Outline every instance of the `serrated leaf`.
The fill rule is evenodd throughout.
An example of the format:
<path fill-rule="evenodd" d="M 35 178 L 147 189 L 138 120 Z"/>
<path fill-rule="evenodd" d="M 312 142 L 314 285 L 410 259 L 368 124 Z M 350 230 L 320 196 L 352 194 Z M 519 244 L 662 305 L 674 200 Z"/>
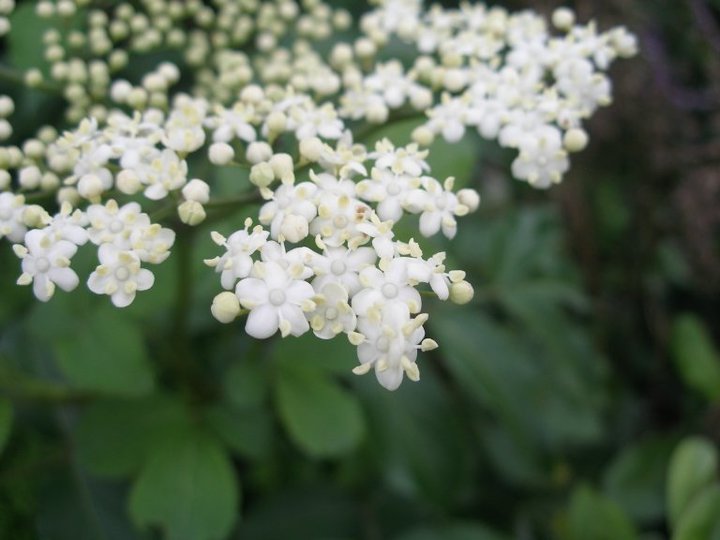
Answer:
<path fill-rule="evenodd" d="M 709 400 L 720 400 L 720 356 L 702 320 L 695 315 L 687 313 L 678 316 L 674 321 L 671 340 L 672 351 L 676 366 L 686 384 Z"/>
<path fill-rule="evenodd" d="M 638 536 L 630 521 L 621 508 L 615 503 L 588 486 L 582 486 L 575 489 L 572 495 L 568 512 L 568 540 L 636 540 Z"/>
<path fill-rule="evenodd" d="M 298 364 L 295 368 L 287 364 L 279 370 L 275 386 L 275 399 L 280 418 L 290 437 L 304 452 L 315 457 L 325 457 L 341 455 L 350 451 L 358 445 L 364 435 L 365 427 L 363 415 L 357 398 L 342 388 L 322 371 Z"/>
<path fill-rule="evenodd" d="M 701 438 L 689 438 L 682 441 L 675 450 L 671 458 L 667 482 L 667 502 L 670 524 L 678 524 L 684 511 L 689 505 L 694 496 L 717 478 L 718 470 L 718 452 L 711 442 Z"/>
<path fill-rule="evenodd" d="M 696 494 L 681 514 L 675 531 L 673 535 L 673 540 L 720 540 L 720 484 L 713 484 Z"/>
<path fill-rule="evenodd" d="M 154 379 L 142 334 L 138 328 L 118 311 L 111 308 L 104 308 L 99 310 L 85 321 L 80 331 L 62 338 L 55 346 L 57 364 L 63 374 L 73 386 L 80 389 L 118 396 L 140 396 L 149 394 L 154 386 Z"/>
<path fill-rule="evenodd" d="M 8 399 L 0 398 L 0 455 L 1 455 L 9 438 L 12 426 L 13 414 L 12 402 Z"/>
<path fill-rule="evenodd" d="M 192 430 L 168 437 L 153 447 L 132 489 L 130 497 L 130 515 L 139 527 L 159 526 L 164 532 L 168 540 L 222 540 L 227 536 L 235 521 L 238 509 L 238 487 L 232 465 L 225 451 L 215 438 L 204 432 Z"/>
<path fill-rule="evenodd" d="M 156 445 L 166 437 L 188 426 L 190 422 L 184 407 L 180 402 L 164 396 L 153 396 L 149 398 L 133 400 L 111 400 L 99 401 L 88 406 L 81 416 L 76 433 L 76 442 L 79 459 L 94 475 L 120 478 L 137 472 L 141 467 L 150 448 Z"/>

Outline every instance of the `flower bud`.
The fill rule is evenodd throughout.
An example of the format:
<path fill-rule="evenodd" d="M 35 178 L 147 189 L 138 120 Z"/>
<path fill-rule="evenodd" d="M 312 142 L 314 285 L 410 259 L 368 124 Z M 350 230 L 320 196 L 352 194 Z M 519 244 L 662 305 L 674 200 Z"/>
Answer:
<path fill-rule="evenodd" d="M 317 137 L 310 137 L 312 138 L 302 139 L 299 144 L 299 151 L 302 156 L 309 161 L 313 162 L 317 162 L 320 158 L 324 149 L 324 143 Z"/>
<path fill-rule="evenodd" d="M 224 142 L 217 142 L 210 145 L 208 154 L 210 162 L 218 166 L 226 165 L 232 161 L 234 157 L 234 150 L 230 145 Z"/>
<path fill-rule="evenodd" d="M 209 185 L 205 182 L 199 179 L 191 179 L 182 189 L 182 195 L 186 200 L 195 201 L 201 204 L 207 203 L 209 199 Z"/>
<path fill-rule="evenodd" d="M 412 140 L 421 146 L 426 147 L 430 146 L 433 142 L 435 137 L 432 131 L 428 127 L 424 126 L 419 126 L 413 130 L 412 135 Z"/>
<path fill-rule="evenodd" d="M 211 311 L 212 315 L 220 322 L 226 324 L 232 322 L 240 313 L 240 305 L 237 297 L 233 292 L 224 291 L 217 295 L 213 300 Z"/>
<path fill-rule="evenodd" d="M 478 207 L 480 203 L 480 195 L 476 190 L 468 188 L 458 190 L 457 196 L 460 203 L 464 205 L 468 208 L 470 212 L 474 212 Z"/>
<path fill-rule="evenodd" d="M 248 145 L 246 153 L 246 158 L 250 163 L 257 164 L 264 161 L 268 161 L 271 157 L 273 153 L 271 146 L 265 142 L 259 141 L 257 142 L 253 142 Z"/>
<path fill-rule="evenodd" d="M 92 201 L 98 201 L 104 189 L 102 181 L 96 174 L 86 174 L 81 177 L 77 185 L 78 192 L 82 197 Z"/>
<path fill-rule="evenodd" d="M 262 162 L 252 166 L 249 178 L 252 183 L 261 188 L 269 186 L 274 181 L 275 177 L 272 166 L 267 162 Z"/>
<path fill-rule="evenodd" d="M 307 237 L 309 230 L 308 221 L 303 217 L 298 215 L 290 214 L 283 219 L 280 233 L 286 240 L 293 243 L 297 243 Z"/>
<path fill-rule="evenodd" d="M 187 200 L 180 204 L 178 208 L 178 214 L 182 222 L 188 225 L 193 226 L 200 224 L 206 217 L 206 213 L 202 205 L 198 201 Z"/>
<path fill-rule="evenodd" d="M 587 146 L 588 140 L 588 134 L 581 128 L 571 128 L 564 134 L 563 141 L 565 149 L 569 152 L 577 152 L 582 150 Z"/>
<path fill-rule="evenodd" d="M 6 95 L 2 95 L 0 98 L 0 117 L 6 117 L 11 115 L 14 111 L 14 102 L 10 97 Z"/>
<path fill-rule="evenodd" d="M 125 169 L 118 173 L 116 180 L 116 187 L 123 193 L 130 195 L 137 193 L 141 189 L 142 185 L 137 174 L 133 170 Z"/>
<path fill-rule="evenodd" d="M 284 184 L 293 184 L 295 179 L 294 172 L 294 166 L 292 158 L 289 154 L 283 153 L 273 154 L 269 162 L 275 177 L 280 179 Z"/>
<path fill-rule="evenodd" d="M 574 12 L 570 9 L 566 7 L 558 7 L 552 14 L 552 23 L 557 29 L 566 31 L 572 28 L 575 21 L 575 16 Z"/>
<path fill-rule="evenodd" d="M 287 122 L 287 117 L 283 112 L 275 111 L 268 115 L 267 120 L 267 124 L 269 131 L 271 135 L 277 135 L 284 132 L 286 128 Z"/>
<path fill-rule="evenodd" d="M 461 281 L 456 283 L 451 283 L 449 298 L 453 303 L 460 305 L 469 303 L 472 299 L 474 295 L 474 290 L 471 284 L 466 281 Z"/>
<path fill-rule="evenodd" d="M 29 166 L 21 169 L 19 172 L 18 182 L 22 188 L 30 190 L 36 189 L 40 184 L 42 174 L 37 166 Z"/>

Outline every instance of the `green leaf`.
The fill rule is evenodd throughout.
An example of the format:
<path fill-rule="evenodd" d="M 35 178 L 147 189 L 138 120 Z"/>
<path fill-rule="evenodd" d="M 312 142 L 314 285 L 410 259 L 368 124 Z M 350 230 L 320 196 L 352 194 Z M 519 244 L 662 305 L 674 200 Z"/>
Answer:
<path fill-rule="evenodd" d="M 0 455 L 4 449 L 10 435 L 12 425 L 13 415 L 12 402 L 8 399 L 0 398 Z"/>
<path fill-rule="evenodd" d="M 156 395 L 145 399 L 127 400 L 109 400 L 99 401 L 88 406 L 81 417 L 76 434 L 76 441 L 79 459 L 87 469 L 96 475 L 119 478 L 135 473 L 139 470 L 151 448 L 172 434 L 189 425 L 189 419 L 182 403 L 164 396 Z"/>
<path fill-rule="evenodd" d="M 686 313 L 675 318 L 672 331 L 671 345 L 676 366 L 686 384 L 709 400 L 714 401 L 720 399 L 720 356 L 702 320 L 694 314 Z"/>
<path fill-rule="evenodd" d="M 715 484 L 705 488 L 692 499 L 681 515 L 673 535 L 673 540 L 720 540 L 720 485 Z"/>
<path fill-rule="evenodd" d="M 568 539 L 573 540 L 637 540 L 637 534 L 628 518 L 620 507 L 615 503 L 588 486 L 581 486 L 573 491 L 568 512 Z"/>
<path fill-rule="evenodd" d="M 224 404 L 218 404 L 207 410 L 207 419 L 211 428 L 215 431 L 219 438 L 240 455 L 249 459 L 261 459 L 269 455 L 273 440 L 273 431 L 272 418 L 267 411 L 259 407 L 252 409 L 240 409 Z"/>
<path fill-rule="evenodd" d="M 149 394 L 153 390 L 154 384 L 153 375 L 140 329 L 129 321 L 120 311 L 107 307 L 99 310 L 89 317 L 75 335 L 70 335 L 60 340 L 56 346 L 56 357 L 58 366 L 67 379 L 77 388 L 120 396 L 140 396 Z"/>
<path fill-rule="evenodd" d="M 19 69 L 26 70 L 34 67 L 41 68 L 47 68 L 47 63 L 44 58 L 44 49 L 43 40 L 38 38 L 51 26 L 48 20 L 37 16 L 35 12 L 35 3 L 30 2 L 19 4 L 10 17 L 10 22 L 15 31 L 11 31 L 8 36 L 9 44 L 9 54 L 12 64 Z"/>
<path fill-rule="evenodd" d="M 253 408 L 261 405 L 265 398 L 267 391 L 267 385 L 264 372 L 259 360 L 264 360 L 248 356 L 244 356 L 230 366 L 223 379 L 224 394 L 229 402 L 238 408 Z"/>
<path fill-rule="evenodd" d="M 718 452 L 711 442 L 701 438 L 689 438 L 682 441 L 675 450 L 671 458 L 667 482 L 667 501 L 670 524 L 678 524 L 685 510 L 690 504 L 696 494 L 716 479 L 718 472 Z"/>
<path fill-rule="evenodd" d="M 318 339 L 311 332 L 297 338 L 277 340 L 274 344 L 272 354 L 273 358 L 282 365 L 280 369 L 284 369 L 287 365 L 291 370 L 296 365 L 302 364 L 304 367 L 321 369 L 332 373 L 347 374 L 357 363 L 357 356 L 356 349 L 350 344 L 345 335 L 341 335 L 329 340 Z"/>
<path fill-rule="evenodd" d="M 280 418 L 289 435 L 296 445 L 309 455 L 316 457 L 325 457 L 341 455 L 354 449 L 362 439 L 365 429 L 364 420 L 361 409 L 356 397 L 345 390 L 319 370 L 300 364 L 293 366 L 288 364 L 279 368 L 275 389 L 276 404 Z"/>
<path fill-rule="evenodd" d="M 665 483 L 666 473 L 673 445 L 671 441 L 665 438 L 652 438 L 625 447 L 615 458 L 606 471 L 604 479 L 604 492 L 624 509 L 635 521 L 650 523 L 663 519 L 665 510 Z"/>
<path fill-rule="evenodd" d="M 147 460 L 134 485 L 130 497 L 130 515 L 139 527 L 161 526 L 168 540 L 220 540 L 227 537 L 235 521 L 238 509 L 238 487 L 232 465 L 227 455 L 217 440 L 204 432 L 198 431 L 187 431 L 165 439 L 152 448 Z"/>

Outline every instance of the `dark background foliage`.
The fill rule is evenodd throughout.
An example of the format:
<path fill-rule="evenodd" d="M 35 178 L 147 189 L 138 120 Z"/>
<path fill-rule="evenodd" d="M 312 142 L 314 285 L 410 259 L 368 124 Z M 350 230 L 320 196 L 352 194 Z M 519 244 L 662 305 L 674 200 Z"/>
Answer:
<path fill-rule="evenodd" d="M 720 1 L 578 0 L 571 3 L 581 21 L 596 19 L 601 29 L 623 23 L 638 35 L 641 54 L 612 68 L 615 102 L 590 120 L 591 145 L 576 157 L 563 185 L 541 193 L 509 178 L 509 155 L 492 144 L 471 137 L 453 146 L 437 142 L 431 163 L 436 176 L 454 174 L 460 183 L 478 188 L 484 200 L 478 213 L 464 221 L 454 243 L 435 242 L 477 287 L 474 303 L 463 307 L 429 303 L 429 332 L 442 346 L 421 358 L 422 381 L 388 394 L 371 378 L 348 375 L 355 362 L 351 345 L 309 338 L 259 343 L 243 335 L 241 325 L 219 326 L 207 312 L 218 281 L 199 261 L 214 252 L 206 227 L 191 233 L 157 274 L 157 285 L 122 314 L 81 289 L 40 306 L 27 291 L 13 286 L 19 268 L 7 242 L 0 246 L 0 449 L 0 538 L 60 540 L 216 539 L 361 539 L 368 540 L 603 539 L 720 538 L 720 503 L 715 446 L 720 442 L 720 358 L 717 352 L 720 278 Z M 37 93 L 3 89 L 17 97 L 19 136 L 26 135 L 54 113 L 56 102 Z M 22 67 L 38 50 L 35 24 L 27 17 L 13 29 L 19 36 L 4 53 L 7 61 Z M 514 0 L 497 4 L 549 13 L 559 2 Z M 225 234 L 242 221 L 244 214 L 212 225 Z M 396 138 L 408 137 L 412 122 L 388 128 Z M 177 286 L 193 282 L 186 299 L 178 301 Z M 344 2 L 351 10 L 360 11 L 359 2 Z"/>

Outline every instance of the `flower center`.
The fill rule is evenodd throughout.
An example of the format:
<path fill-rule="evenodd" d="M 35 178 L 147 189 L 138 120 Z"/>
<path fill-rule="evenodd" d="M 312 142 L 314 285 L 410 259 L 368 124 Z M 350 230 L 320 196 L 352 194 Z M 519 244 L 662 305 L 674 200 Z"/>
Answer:
<path fill-rule="evenodd" d="M 348 218 L 343 215 L 339 215 L 334 217 L 333 222 L 334 226 L 339 229 L 342 229 L 346 227 L 348 223 Z"/>
<path fill-rule="evenodd" d="M 122 231 L 124 227 L 122 222 L 119 220 L 115 220 L 110 223 L 110 224 L 108 228 L 111 232 L 116 234 Z"/>
<path fill-rule="evenodd" d="M 335 275 L 341 275 L 345 273 L 347 268 L 346 269 L 346 264 L 342 261 L 338 260 L 334 260 L 331 264 L 331 272 Z"/>
<path fill-rule="evenodd" d="M 325 314 L 325 318 L 330 321 L 335 320 L 338 316 L 338 312 L 336 308 L 332 307 L 331 307 L 326 310 Z"/>
<path fill-rule="evenodd" d="M 392 183 L 387 186 L 386 192 L 387 190 L 388 195 L 393 196 L 394 196 L 398 195 L 401 191 L 401 187 L 396 183 Z"/>
<path fill-rule="evenodd" d="M 436 208 L 439 209 L 445 209 L 446 205 L 446 202 L 444 197 L 439 197 L 436 201 Z"/>
<path fill-rule="evenodd" d="M 389 283 L 385 283 L 381 289 L 382 293 L 386 298 L 391 299 L 397 297 L 398 293 L 398 288 L 395 284 Z"/>
<path fill-rule="evenodd" d="M 286 300 L 286 296 L 284 291 L 280 289 L 273 289 L 269 294 L 269 299 L 271 304 L 275 306 L 279 306 L 284 304 Z"/>
<path fill-rule="evenodd" d="M 47 258 L 45 257 L 40 257 L 36 259 L 35 263 L 35 267 L 38 272 L 43 273 L 47 272 L 50 268 L 50 264 Z"/>
<path fill-rule="evenodd" d="M 388 338 L 385 336 L 381 336 L 376 342 L 376 349 L 381 352 L 388 352 L 390 345 Z"/>
<path fill-rule="evenodd" d="M 119 267 L 115 270 L 114 275 L 117 281 L 125 281 L 129 278 L 130 274 L 129 270 L 125 267 Z"/>

